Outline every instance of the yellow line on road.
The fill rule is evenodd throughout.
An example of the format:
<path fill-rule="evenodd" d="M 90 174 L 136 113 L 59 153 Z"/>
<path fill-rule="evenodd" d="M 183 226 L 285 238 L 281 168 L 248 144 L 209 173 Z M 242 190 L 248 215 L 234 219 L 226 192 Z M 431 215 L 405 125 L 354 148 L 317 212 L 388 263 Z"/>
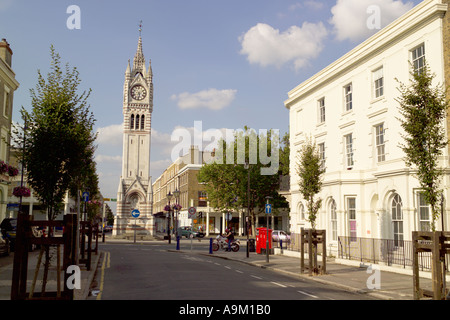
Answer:
<path fill-rule="evenodd" d="M 105 252 L 101 270 L 101 276 L 99 289 L 99 293 L 97 296 L 96 300 L 101 300 L 104 284 L 104 279 L 105 269 L 110 267 L 110 252 Z"/>

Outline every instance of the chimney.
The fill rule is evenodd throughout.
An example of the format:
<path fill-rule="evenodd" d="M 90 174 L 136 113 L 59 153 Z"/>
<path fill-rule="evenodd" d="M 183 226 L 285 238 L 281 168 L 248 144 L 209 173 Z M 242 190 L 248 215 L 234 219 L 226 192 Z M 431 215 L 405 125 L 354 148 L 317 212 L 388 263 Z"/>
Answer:
<path fill-rule="evenodd" d="M 0 59 L 4 60 L 11 68 L 12 66 L 12 55 L 13 53 L 8 42 L 7 42 L 5 38 L 4 37 L 0 43 Z"/>

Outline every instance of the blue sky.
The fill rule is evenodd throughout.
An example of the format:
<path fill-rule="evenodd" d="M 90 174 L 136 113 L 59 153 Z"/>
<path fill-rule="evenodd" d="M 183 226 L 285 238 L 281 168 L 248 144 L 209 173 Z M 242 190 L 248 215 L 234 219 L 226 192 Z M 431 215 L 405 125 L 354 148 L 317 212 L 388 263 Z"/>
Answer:
<path fill-rule="evenodd" d="M 0 37 L 7 39 L 13 51 L 13 68 L 20 85 L 14 96 L 14 110 L 13 121 L 20 122 L 19 107 L 31 110 L 29 89 L 36 85 L 38 68 L 46 75 L 50 62 L 50 45 L 54 45 L 63 62 L 78 68 L 82 80 L 81 89 L 93 89 L 89 101 L 97 121 L 96 125 L 99 135 L 96 157 L 101 190 L 105 197 L 116 197 L 121 168 L 122 143 L 121 132 L 124 75 L 128 60 L 132 60 L 137 48 L 139 22 L 143 20 L 142 37 L 146 66 L 151 58 L 154 77 L 154 109 L 152 119 L 152 131 L 151 174 L 155 180 L 171 162 L 171 150 L 175 144 L 169 140 L 175 128 L 192 128 L 195 121 L 201 121 L 203 130 L 214 129 L 242 129 L 245 125 L 254 129 L 279 129 L 281 133 L 288 132 L 289 112 L 283 105 L 289 91 L 334 61 L 421 1 L 417 0 L 276 0 L 179 0 L 77 1 L 48 0 L 42 1 L 0 0 Z M 69 29 L 66 22 L 73 14 L 66 11 L 71 4 L 80 7 L 80 29 Z M 368 27 L 368 20 L 381 23 Z"/>

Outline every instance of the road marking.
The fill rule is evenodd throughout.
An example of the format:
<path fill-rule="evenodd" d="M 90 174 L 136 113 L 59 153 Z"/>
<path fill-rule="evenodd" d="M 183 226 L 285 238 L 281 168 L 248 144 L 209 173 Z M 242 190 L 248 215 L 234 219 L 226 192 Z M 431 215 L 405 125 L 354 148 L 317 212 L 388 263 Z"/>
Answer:
<path fill-rule="evenodd" d="M 275 282 L 272 281 L 271 283 L 279 286 L 282 287 L 286 288 L 287 286 L 284 285 L 279 283 Z"/>
<path fill-rule="evenodd" d="M 225 268 L 230 269 L 232 268 L 228 266 L 224 266 Z"/>
<path fill-rule="evenodd" d="M 313 298 L 318 299 L 318 297 L 314 295 L 307 293 L 303 291 L 297 291 L 297 292 L 307 296 L 309 296 Z"/>
<path fill-rule="evenodd" d="M 261 280 L 263 280 L 263 278 L 253 275 L 251 275 L 251 277 Z"/>
<path fill-rule="evenodd" d="M 105 254 L 102 265 L 101 272 L 101 277 L 100 281 L 99 292 L 96 298 L 96 300 L 101 300 L 104 284 L 104 278 L 105 270 L 106 266 L 108 269 L 110 265 L 110 252 L 105 252 Z"/>
<path fill-rule="evenodd" d="M 245 272 L 238 270 L 234 270 L 239 273 L 243 273 Z"/>
<path fill-rule="evenodd" d="M 213 263 L 216 265 L 220 266 L 220 264 L 218 263 Z"/>

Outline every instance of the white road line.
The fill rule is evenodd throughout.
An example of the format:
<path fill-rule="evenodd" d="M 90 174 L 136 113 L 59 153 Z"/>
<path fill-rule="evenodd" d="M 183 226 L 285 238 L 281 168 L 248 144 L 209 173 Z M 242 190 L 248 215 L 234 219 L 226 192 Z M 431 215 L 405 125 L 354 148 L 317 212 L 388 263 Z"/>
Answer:
<path fill-rule="evenodd" d="M 228 266 L 224 266 L 225 268 L 230 269 L 232 268 Z"/>
<path fill-rule="evenodd" d="M 279 283 L 275 282 L 272 281 L 271 283 L 279 286 L 282 287 L 286 288 L 287 286 L 284 285 Z"/>
<path fill-rule="evenodd" d="M 239 273 L 243 273 L 245 272 L 238 270 L 234 270 Z"/>
<path fill-rule="evenodd" d="M 220 264 L 218 263 L 213 263 L 216 265 L 220 266 Z"/>
<path fill-rule="evenodd" d="M 307 296 L 309 296 L 313 298 L 318 299 L 318 297 L 314 295 L 301 291 L 297 291 L 297 292 Z"/>
<path fill-rule="evenodd" d="M 263 279 L 263 278 L 253 275 L 251 275 L 251 277 L 261 280 Z"/>

